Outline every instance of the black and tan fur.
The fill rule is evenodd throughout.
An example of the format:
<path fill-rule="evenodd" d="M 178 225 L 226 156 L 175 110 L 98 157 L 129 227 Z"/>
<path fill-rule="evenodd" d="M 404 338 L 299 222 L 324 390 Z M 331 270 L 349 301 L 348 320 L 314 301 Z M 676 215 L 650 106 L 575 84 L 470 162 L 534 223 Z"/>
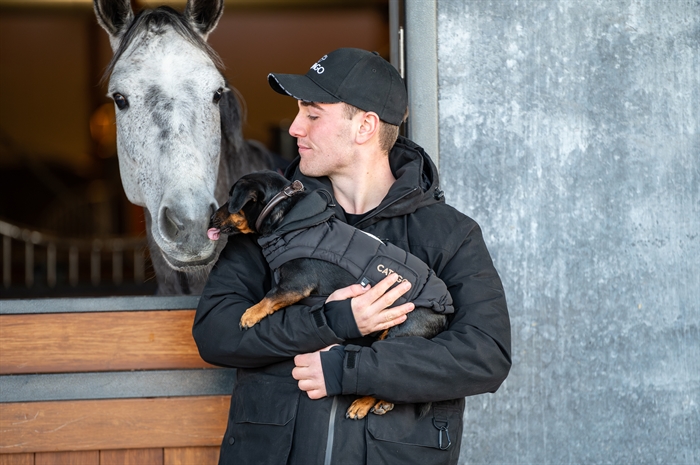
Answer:
<path fill-rule="evenodd" d="M 290 184 L 284 177 L 273 171 L 263 171 L 245 175 L 236 182 L 231 189 L 229 202 L 218 209 L 211 217 L 210 228 L 219 229 L 220 233 L 230 235 L 242 233 L 247 234 L 253 233 L 265 236 L 274 232 L 284 217 L 306 193 L 302 192 L 284 200 L 274 207 L 262 221 L 257 229 L 255 225 L 260 214 L 273 197 Z M 357 281 L 350 273 L 339 266 L 325 261 L 308 258 L 290 260 L 278 269 L 278 281 L 260 302 L 246 310 L 240 321 L 241 330 L 250 328 L 267 316 L 283 308 L 298 302 L 312 294 L 329 295 L 336 290 L 353 284 Z M 435 313 L 429 309 L 418 307 L 408 314 L 408 319 L 401 325 L 384 331 L 378 335 L 378 340 L 397 336 L 412 335 L 430 338 L 440 332 L 436 327 L 444 326 L 447 317 Z M 346 417 L 353 419 L 362 419 L 370 412 L 381 415 L 393 409 L 393 403 L 367 396 L 356 400 L 347 410 Z M 410 327 L 409 331 L 400 331 L 401 326 Z M 436 318 L 441 324 L 435 324 Z"/>

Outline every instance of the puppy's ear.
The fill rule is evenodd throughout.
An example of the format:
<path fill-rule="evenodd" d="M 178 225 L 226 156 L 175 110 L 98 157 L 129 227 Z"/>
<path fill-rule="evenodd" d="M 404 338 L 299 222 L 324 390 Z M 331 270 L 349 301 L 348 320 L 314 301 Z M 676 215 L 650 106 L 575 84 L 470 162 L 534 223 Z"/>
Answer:
<path fill-rule="evenodd" d="M 249 202 L 257 202 L 259 198 L 259 193 L 254 190 L 242 188 L 237 189 L 235 185 L 233 190 L 232 190 L 230 199 L 228 205 L 228 209 L 229 213 L 238 213 Z"/>

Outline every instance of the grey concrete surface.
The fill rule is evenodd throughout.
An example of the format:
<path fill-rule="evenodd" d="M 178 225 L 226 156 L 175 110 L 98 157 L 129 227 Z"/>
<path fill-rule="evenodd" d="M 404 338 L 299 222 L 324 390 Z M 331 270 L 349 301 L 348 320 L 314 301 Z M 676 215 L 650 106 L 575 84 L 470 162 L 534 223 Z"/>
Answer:
<path fill-rule="evenodd" d="M 696 0 L 437 0 L 440 168 L 447 199 L 479 222 L 505 285 L 513 324 L 513 369 L 504 386 L 496 394 L 468 398 L 461 464 L 700 464 L 700 79 L 700 2 Z"/>

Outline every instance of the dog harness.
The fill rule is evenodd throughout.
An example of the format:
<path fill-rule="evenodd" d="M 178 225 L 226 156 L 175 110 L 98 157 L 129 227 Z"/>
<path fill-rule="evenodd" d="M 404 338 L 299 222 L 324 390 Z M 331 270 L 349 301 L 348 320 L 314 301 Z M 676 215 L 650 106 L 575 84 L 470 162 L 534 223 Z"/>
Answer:
<path fill-rule="evenodd" d="M 397 284 L 407 279 L 411 284 L 410 290 L 394 303 L 393 307 L 406 302 L 413 302 L 418 307 L 431 308 L 435 313 L 449 314 L 454 312 L 451 297 L 444 282 L 419 258 L 394 245 L 336 219 L 334 214 L 327 206 L 327 200 L 316 191 L 299 201 L 287 214 L 279 228 L 272 234 L 260 237 L 258 241 L 272 270 L 276 270 L 284 264 L 294 259 L 307 258 L 322 260 L 338 265 L 348 271 L 363 286 L 376 284 L 391 273 L 396 273 L 400 276 Z"/>

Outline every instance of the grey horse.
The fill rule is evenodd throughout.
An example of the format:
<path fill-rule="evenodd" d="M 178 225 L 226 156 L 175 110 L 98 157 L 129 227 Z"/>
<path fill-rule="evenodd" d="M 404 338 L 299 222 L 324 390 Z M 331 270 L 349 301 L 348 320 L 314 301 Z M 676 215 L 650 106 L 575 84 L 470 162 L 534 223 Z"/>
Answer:
<path fill-rule="evenodd" d="M 93 0 L 98 23 L 108 32 L 113 55 L 104 77 L 109 79 L 108 94 L 114 101 L 116 108 L 118 158 L 122 183 L 129 201 L 144 207 L 149 247 L 161 295 L 200 294 L 210 270 L 224 244 L 209 240 L 206 233 L 210 215 L 227 199 L 228 189 L 242 174 L 272 167 L 273 156 L 259 144 L 244 140 L 241 131 L 241 112 L 239 103 L 221 71 L 223 66 L 219 57 L 206 41 L 223 13 L 224 0 L 188 0 L 183 14 L 164 6 L 134 14 L 129 0 Z"/>

